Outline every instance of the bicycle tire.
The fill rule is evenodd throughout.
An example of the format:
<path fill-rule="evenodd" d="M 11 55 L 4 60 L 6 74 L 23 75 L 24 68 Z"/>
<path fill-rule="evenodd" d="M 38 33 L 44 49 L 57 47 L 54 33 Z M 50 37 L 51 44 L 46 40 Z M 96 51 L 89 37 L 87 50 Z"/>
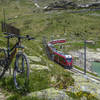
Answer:
<path fill-rule="evenodd" d="M 0 77 L 1 79 L 4 75 L 6 70 L 6 65 L 7 61 L 6 60 L 7 56 L 6 51 L 5 49 L 0 49 Z"/>
<path fill-rule="evenodd" d="M 28 86 L 29 82 L 29 63 L 26 55 L 21 52 L 17 53 L 16 57 L 15 66 L 13 74 L 14 82 L 16 88 L 19 89 L 23 89 L 24 87 L 24 89 Z M 22 59 L 21 65 L 19 65 L 19 60 L 20 62 Z M 24 63 L 24 61 L 26 63 L 26 67 Z M 20 60 L 21 56 L 23 58 Z"/>

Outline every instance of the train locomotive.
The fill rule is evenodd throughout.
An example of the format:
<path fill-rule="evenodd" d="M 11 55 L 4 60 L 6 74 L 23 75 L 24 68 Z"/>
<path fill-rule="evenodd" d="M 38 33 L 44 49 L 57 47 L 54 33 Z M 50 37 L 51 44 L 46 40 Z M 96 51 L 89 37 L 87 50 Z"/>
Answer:
<path fill-rule="evenodd" d="M 64 54 L 63 52 L 59 51 L 55 48 L 54 49 L 54 44 L 59 43 L 64 43 L 67 41 L 63 39 L 64 40 L 61 39 L 59 40 L 54 40 L 50 42 L 48 42 L 47 46 L 51 59 L 60 64 L 63 66 L 64 66 L 64 68 L 72 69 L 70 68 L 72 68 L 73 60 L 72 56 L 70 55 Z"/>

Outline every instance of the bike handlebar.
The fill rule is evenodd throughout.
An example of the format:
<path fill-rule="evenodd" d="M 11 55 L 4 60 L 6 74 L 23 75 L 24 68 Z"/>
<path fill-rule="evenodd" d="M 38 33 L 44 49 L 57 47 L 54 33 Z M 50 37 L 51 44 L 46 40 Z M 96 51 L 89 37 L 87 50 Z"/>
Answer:
<path fill-rule="evenodd" d="M 12 38 L 17 37 L 15 38 L 23 39 L 34 40 L 35 38 L 28 35 L 24 36 L 13 34 L 7 33 L 3 33 L 8 36 L 5 36 L 5 38 Z"/>

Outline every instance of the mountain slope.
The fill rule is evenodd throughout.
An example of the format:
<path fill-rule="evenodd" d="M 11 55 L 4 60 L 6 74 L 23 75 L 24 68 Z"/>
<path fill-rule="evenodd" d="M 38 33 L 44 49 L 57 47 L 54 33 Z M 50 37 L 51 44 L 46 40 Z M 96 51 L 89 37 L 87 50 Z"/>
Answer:
<path fill-rule="evenodd" d="M 30 72 L 31 70 L 30 79 L 29 90 L 27 94 L 29 93 L 47 89 L 48 88 L 63 89 L 67 89 L 67 87 L 72 86 L 74 85 L 74 81 L 70 72 L 69 72 L 59 65 L 49 60 L 45 53 L 42 42 L 43 36 L 47 36 L 47 41 L 51 41 L 51 38 L 55 39 L 59 39 L 64 38 L 68 40 L 66 41 L 75 40 L 73 41 L 82 40 L 83 36 L 89 39 L 93 39 L 100 38 L 100 34 L 96 34 L 100 32 L 99 28 L 100 24 L 99 18 L 98 16 L 94 16 L 88 15 L 88 13 L 83 14 L 75 14 L 69 13 L 65 11 L 59 11 L 44 12 L 40 9 L 36 8 L 33 1 L 23 0 L 10 0 L 9 2 L 7 1 L 1 2 L 0 9 L 0 21 L 4 20 L 3 19 L 3 15 L 2 8 L 6 9 L 5 10 L 6 16 L 6 23 L 8 23 L 20 29 L 21 33 L 21 35 L 25 35 L 28 34 L 36 38 L 34 39 L 36 40 L 30 41 L 25 40 L 22 42 L 25 47 L 25 52 L 28 56 L 30 61 Z M 3 78 L 0 82 L 0 87 L 4 89 L 6 93 L 11 95 L 12 96 L 7 99 L 9 100 L 14 100 L 12 99 L 20 100 L 18 99 L 25 100 L 30 100 L 33 98 L 28 98 L 26 94 L 25 95 L 26 91 L 17 91 L 14 87 L 12 76 L 7 77 L 9 78 Z M 6 47 L 6 39 L 4 39 L 3 34 L 0 34 L 0 47 Z M 11 47 L 16 41 L 17 40 L 13 39 L 9 42 L 11 42 Z M 74 98 L 75 94 L 70 92 L 69 91 L 69 95 L 70 95 Z M 38 97 L 33 100 L 38 100 Z M 12 64 L 12 67 L 14 67 L 14 64 Z M 0 33 L 2 33 L 1 30 L 0 28 Z M 100 13 L 99 11 L 95 13 Z M 77 49 L 77 47 L 75 48 L 73 49 Z M 92 12 L 89 13 L 90 15 Z M 77 94 L 76 97 L 78 98 Z M 41 4 L 42 5 L 43 1 Z"/>

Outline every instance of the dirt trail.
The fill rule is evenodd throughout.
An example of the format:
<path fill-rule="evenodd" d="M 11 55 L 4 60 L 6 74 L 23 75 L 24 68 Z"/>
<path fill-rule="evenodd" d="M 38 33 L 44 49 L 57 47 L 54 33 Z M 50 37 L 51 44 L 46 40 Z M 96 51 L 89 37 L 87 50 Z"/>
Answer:
<path fill-rule="evenodd" d="M 1 88 L 0 91 L 0 100 L 6 100 L 6 98 L 4 94 L 3 95 Z"/>

